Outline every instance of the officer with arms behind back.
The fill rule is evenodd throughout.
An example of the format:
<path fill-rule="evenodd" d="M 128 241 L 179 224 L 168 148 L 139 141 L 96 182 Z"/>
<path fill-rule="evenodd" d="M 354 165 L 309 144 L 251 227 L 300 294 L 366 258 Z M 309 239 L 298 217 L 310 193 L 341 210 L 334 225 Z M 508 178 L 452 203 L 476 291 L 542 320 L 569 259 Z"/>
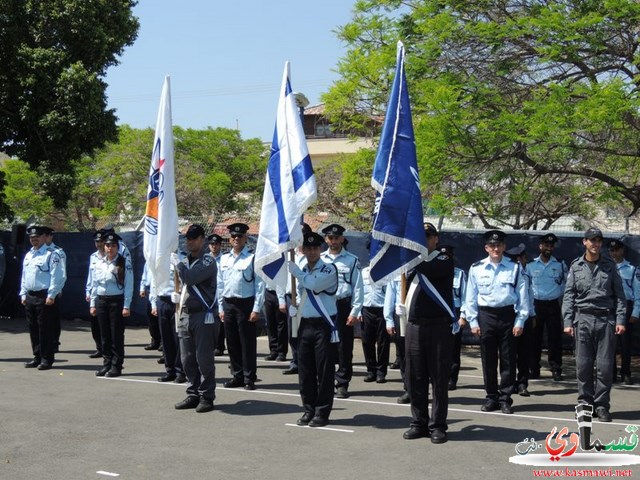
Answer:
<path fill-rule="evenodd" d="M 45 233 L 48 227 L 32 226 L 26 230 L 32 247 L 24 257 L 20 293 L 22 303 L 25 307 L 25 314 L 28 322 L 33 356 L 33 360 L 25 364 L 26 368 L 37 368 L 41 370 L 49 370 L 54 362 L 55 340 L 55 334 L 54 304 L 64 285 L 64 273 L 59 254 L 54 250 L 48 249 L 45 240 Z"/>
<path fill-rule="evenodd" d="M 521 267 L 504 256 L 506 235 L 500 230 L 490 230 L 484 234 L 486 258 L 473 264 L 470 269 L 465 304 L 465 312 L 473 334 L 480 336 L 481 354 L 486 395 L 486 400 L 480 410 L 487 412 L 499 409 L 506 414 L 513 413 L 511 396 L 514 391 L 516 376 L 516 351 L 515 338 L 523 333 L 524 324 L 529 316 L 529 295 Z M 500 384 L 497 377 L 498 361 L 499 359 Z"/>
<path fill-rule="evenodd" d="M 602 231 L 593 227 L 584 232 L 583 244 L 585 248 L 585 254 L 574 260 L 570 266 L 563 301 L 562 310 L 564 321 L 564 332 L 576 337 L 576 368 L 578 387 L 578 403 L 594 406 L 596 416 L 603 422 L 610 422 L 610 394 L 613 378 L 613 360 L 617 335 L 622 335 L 625 331 L 626 300 L 621 279 L 614 261 L 601 255 L 600 251 L 603 243 Z M 594 378 L 594 363 L 598 366 L 595 380 Z"/>
<path fill-rule="evenodd" d="M 338 271 L 337 312 L 337 318 L 340 341 L 338 348 L 338 369 L 335 375 L 336 393 L 337 398 L 345 398 L 349 396 L 348 389 L 353 373 L 353 359 L 354 327 L 361 313 L 364 297 L 364 287 L 358 258 L 344 248 L 345 241 L 344 234 L 345 228 L 336 224 L 331 224 L 322 230 L 329 248 L 320 255 L 324 263 L 334 263 Z"/>

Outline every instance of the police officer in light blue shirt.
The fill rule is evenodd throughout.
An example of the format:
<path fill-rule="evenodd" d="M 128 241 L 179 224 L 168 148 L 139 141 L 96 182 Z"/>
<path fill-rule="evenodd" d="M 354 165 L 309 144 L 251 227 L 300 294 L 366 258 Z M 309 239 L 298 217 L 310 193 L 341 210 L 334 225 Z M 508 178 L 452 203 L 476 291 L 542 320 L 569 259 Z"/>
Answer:
<path fill-rule="evenodd" d="M 223 237 L 214 233 L 207 237 L 207 240 L 209 251 L 214 258 L 219 271 L 222 254 L 222 249 Z M 225 348 L 225 339 L 224 322 L 218 322 L 219 326 L 218 335 L 214 352 L 216 356 L 220 356 L 224 354 Z M 215 312 L 216 320 L 219 320 L 218 312 Z"/>
<path fill-rule="evenodd" d="M 362 271 L 364 290 L 364 302 L 361 315 L 359 318 L 362 323 L 362 345 L 367 372 L 364 382 L 370 382 L 385 383 L 389 359 L 390 343 L 390 338 L 386 328 L 383 308 L 385 299 L 386 285 L 373 285 L 370 275 L 370 268 L 366 267 Z"/>
<path fill-rule="evenodd" d="M 486 258 L 473 264 L 470 269 L 465 302 L 465 312 L 473 334 L 480 337 L 484 382 L 487 395 L 481 410 L 487 412 L 499 409 L 506 414 L 512 414 L 512 395 L 515 385 L 516 353 L 515 338 L 522 334 L 524 325 L 529 315 L 529 294 L 521 267 L 504 256 L 506 235 L 500 230 L 490 230 L 484 234 Z M 500 360 L 500 384 L 497 377 L 498 356 Z"/>
<path fill-rule="evenodd" d="M 33 356 L 33 360 L 25 364 L 25 368 L 37 368 L 41 370 L 49 370 L 54 362 L 55 344 L 55 331 L 54 304 L 64 285 L 64 273 L 59 254 L 54 250 L 47 248 L 45 236 L 48 227 L 32 226 L 26 230 L 32 247 L 24 257 L 20 293 L 22 303 L 25 307 L 25 314 L 28 322 Z"/>
<path fill-rule="evenodd" d="M 410 401 L 409 395 L 406 390 L 405 371 L 405 337 L 401 335 L 400 318 L 396 311 L 396 306 L 402 304 L 401 293 L 401 277 L 399 275 L 386 285 L 385 297 L 384 301 L 383 310 L 387 332 L 390 337 L 390 341 L 394 342 L 396 347 L 398 367 L 400 371 L 404 390 L 403 394 L 397 398 L 397 403 L 402 404 L 408 404 Z M 403 321 L 406 323 L 406 313 Z"/>
<path fill-rule="evenodd" d="M 246 390 L 254 390 L 257 377 L 257 340 L 256 323 L 260 318 L 260 314 L 264 301 L 264 283 L 254 270 L 254 256 L 246 246 L 249 226 L 243 223 L 235 223 L 228 226 L 232 250 L 221 257 L 217 278 L 217 291 L 220 318 L 225 324 L 225 332 L 230 360 L 232 379 L 224 384 L 225 388 L 234 388 L 244 386 Z"/>
<path fill-rule="evenodd" d="M 333 263 L 338 271 L 338 290 L 336 294 L 338 314 L 337 319 L 340 336 L 340 343 L 338 347 L 338 369 L 335 376 L 336 380 L 336 396 L 341 399 L 349 396 L 348 389 L 353 373 L 353 361 L 354 327 L 361 313 L 364 294 L 362 279 L 358 258 L 344 248 L 345 241 L 344 234 L 345 228 L 337 224 L 331 224 L 322 230 L 329 248 L 320 255 L 324 263 Z"/>
<path fill-rule="evenodd" d="M 104 236 L 105 250 L 105 255 L 99 260 L 93 273 L 93 282 L 90 301 L 90 314 L 97 317 L 101 332 L 103 361 L 103 367 L 96 372 L 96 376 L 117 377 L 121 375 L 124 359 L 124 343 L 125 329 L 124 318 L 130 316 L 130 306 L 133 295 L 133 270 L 130 260 L 119 253 L 119 244 L 121 237 L 115 233 L 108 233 Z"/>
<path fill-rule="evenodd" d="M 564 262 L 557 259 L 552 255 L 558 239 L 552 232 L 540 237 L 539 244 L 540 255 L 527 265 L 526 272 L 531 280 L 536 318 L 534 324 L 530 368 L 530 379 L 539 378 L 543 331 L 546 327 L 548 348 L 548 361 L 554 381 L 562 380 L 562 345 L 563 323 L 561 311 L 561 301 L 565 286 L 568 269 Z"/>
<path fill-rule="evenodd" d="M 638 315 L 640 312 L 640 274 L 637 268 L 625 259 L 625 247 L 621 240 L 614 239 L 608 242 L 608 248 L 611 257 L 616 263 L 617 268 L 621 278 L 626 300 L 626 329 L 624 333 L 617 336 L 621 354 L 620 375 L 620 379 L 624 384 L 629 385 L 633 384 L 631 376 L 631 366 L 632 342 L 634 325 L 638 320 Z M 617 381 L 617 359 L 614 351 L 614 364 L 613 381 Z"/>
<path fill-rule="evenodd" d="M 295 261 L 288 261 L 288 270 L 298 281 L 298 298 L 301 318 L 297 333 L 298 343 L 298 363 L 300 390 L 304 413 L 297 421 L 297 425 L 307 425 L 311 427 L 321 427 L 328 424 L 334 397 L 334 347 L 330 344 L 338 341 L 336 321 L 337 309 L 335 296 L 338 286 L 337 270 L 334 265 L 323 261 L 320 254 L 323 241 L 322 237 L 315 233 L 305 233 L 303 240 L 303 252 L 307 261 L 302 270 Z M 291 314 L 294 318 L 297 314 L 294 308 Z"/>

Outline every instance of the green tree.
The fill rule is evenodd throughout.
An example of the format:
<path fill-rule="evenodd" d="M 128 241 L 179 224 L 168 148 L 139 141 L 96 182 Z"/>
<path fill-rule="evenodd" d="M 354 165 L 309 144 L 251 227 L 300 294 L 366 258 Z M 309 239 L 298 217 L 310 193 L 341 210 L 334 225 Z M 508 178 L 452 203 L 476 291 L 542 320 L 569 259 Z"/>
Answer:
<path fill-rule="evenodd" d="M 38 175 L 45 192 L 53 199 L 56 207 L 64 207 L 70 197 L 76 178 L 75 164 L 85 155 L 116 138 L 116 117 L 113 110 L 106 110 L 106 84 L 103 80 L 107 67 L 118 64 L 117 57 L 127 45 L 131 45 L 137 36 L 138 22 L 132 13 L 132 8 L 137 2 L 133 0 L 0 0 L 0 114 L 0 151 L 27 162 Z"/>
<path fill-rule="evenodd" d="M 208 128 L 204 130 L 186 129 L 175 126 L 174 133 L 176 194 L 179 215 L 216 215 L 233 211 L 242 211 L 260 204 L 266 166 L 265 148 L 259 139 L 243 140 L 236 130 L 221 128 Z M 67 208 L 61 212 L 50 212 L 51 216 L 64 220 L 72 229 L 91 230 L 107 218 L 121 217 L 134 221 L 143 217 L 145 211 L 149 169 L 154 133 L 152 129 L 139 130 L 126 125 L 119 127 L 118 142 L 110 142 L 90 156 L 85 156 L 75 164 L 78 181 L 73 191 Z"/>
<path fill-rule="evenodd" d="M 358 0 L 354 8 L 353 21 L 339 29 L 338 36 L 348 44 L 348 51 L 337 67 L 342 77 L 324 98 L 334 121 L 343 127 L 384 111 L 394 64 L 397 39 L 403 40 L 408 50 L 406 67 L 413 109 L 423 193 L 433 207 L 448 215 L 467 211 L 478 216 L 487 227 L 506 225 L 516 228 L 547 228 L 560 216 L 569 214 L 591 216 L 594 203 L 622 202 L 630 216 L 640 208 L 640 173 L 638 73 L 638 31 L 640 4 L 633 0 L 476 1 L 446 0 Z"/>
<path fill-rule="evenodd" d="M 52 200 L 44 194 L 40 185 L 38 175 L 33 171 L 29 167 L 26 163 L 15 159 L 7 159 L 2 162 L 0 169 L 0 176 L 6 177 L 6 184 L 4 188 L 3 193 L 7 207 L 13 212 L 19 213 L 15 221 L 24 222 L 31 218 L 41 218 L 47 214 L 52 210 Z M 7 220 L 14 220 L 13 215 L 6 215 L 1 218 Z"/>

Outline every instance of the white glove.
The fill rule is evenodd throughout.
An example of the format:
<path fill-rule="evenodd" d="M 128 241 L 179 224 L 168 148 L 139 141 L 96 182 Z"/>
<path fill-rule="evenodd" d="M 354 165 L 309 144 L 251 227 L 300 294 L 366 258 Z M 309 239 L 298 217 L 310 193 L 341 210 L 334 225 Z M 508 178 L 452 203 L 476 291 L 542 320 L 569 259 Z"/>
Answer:
<path fill-rule="evenodd" d="M 293 318 L 294 317 L 297 315 L 298 311 L 297 307 L 293 306 L 295 305 L 290 305 L 289 308 L 289 316 Z"/>
<path fill-rule="evenodd" d="M 181 296 L 180 293 L 176 292 L 172 292 L 171 295 L 171 302 L 175 304 L 179 304 Z"/>
<path fill-rule="evenodd" d="M 170 264 L 174 266 L 175 266 L 180 263 L 180 259 L 177 253 L 173 252 L 170 255 Z"/>
<path fill-rule="evenodd" d="M 406 317 L 407 313 L 406 306 L 403 304 L 399 304 L 401 303 L 395 305 L 395 313 L 400 317 Z"/>
<path fill-rule="evenodd" d="M 289 260 L 287 266 L 288 264 L 288 270 L 290 274 L 297 278 L 303 275 L 303 273 L 299 266 L 293 261 Z"/>

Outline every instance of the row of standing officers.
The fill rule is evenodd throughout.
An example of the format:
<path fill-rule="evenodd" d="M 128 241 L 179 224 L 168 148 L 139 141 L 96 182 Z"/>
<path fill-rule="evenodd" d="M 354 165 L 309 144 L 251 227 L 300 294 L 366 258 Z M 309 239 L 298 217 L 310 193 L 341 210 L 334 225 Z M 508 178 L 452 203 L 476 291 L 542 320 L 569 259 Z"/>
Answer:
<path fill-rule="evenodd" d="M 593 405 L 600 420 L 611 421 L 609 396 L 615 365 L 615 335 L 623 335 L 627 319 L 636 320 L 638 313 L 626 299 L 621 274 L 613 261 L 599 254 L 603 240 L 601 231 L 591 228 L 584 234 L 585 255 L 575 260 L 569 269 L 551 255 L 557 239 L 552 233 L 540 238 L 540 256 L 526 267 L 506 257 L 505 233 L 496 230 L 485 233 L 486 258 L 472 265 L 466 282 L 462 271 L 454 267 L 453 248 L 438 244 L 439 236 L 433 224 L 424 224 L 429 255 L 408 274 L 406 299 L 402 301 L 399 278 L 380 288 L 371 284 L 367 268 L 361 271 L 357 257 L 345 249 L 344 227 L 334 224 L 323 229 L 324 238 L 305 228 L 302 249 L 287 267 L 297 282 L 297 304 L 291 305 L 291 285 L 287 291 L 268 291 L 255 271 L 253 255 L 246 246 L 248 226 L 240 223 L 229 226 L 231 252 L 214 257 L 206 245 L 221 243 L 217 234 L 206 239 L 203 227 L 194 224 L 186 231 L 186 259 L 172 253 L 170 266 L 179 279 L 179 294 L 173 284 L 167 291 L 151 292 L 151 310 L 159 319 L 167 373 L 159 380 L 168 381 L 187 375 L 187 397 L 175 407 L 203 412 L 213 410 L 215 395 L 215 353 L 221 324 L 225 328 L 232 377 L 224 387 L 256 389 L 256 324 L 267 298 L 272 306 L 267 308 L 270 343 L 269 359 L 285 360 L 287 329 L 294 359 L 285 373 L 298 373 L 304 412 L 299 425 L 320 426 L 328 424 L 334 395 L 346 399 L 353 372 L 354 325 L 363 320 L 363 345 L 367 370 L 365 381 L 385 382 L 390 337 L 405 338 L 397 343 L 406 391 L 399 401 L 411 403 L 412 423 L 404 438 L 430 437 L 433 444 L 447 441 L 448 390 L 455 388 L 459 368 L 460 330 L 468 323 L 472 333 L 480 338 L 484 381 L 487 394 L 482 410 L 512 413 L 512 393 L 526 394 L 526 379 L 539 376 L 541 339 L 544 323 L 549 336 L 549 363 L 554 380 L 562 379 L 562 332 L 576 336 L 578 402 Z M 120 376 L 124 359 L 124 317 L 128 316 L 133 288 L 131 261 L 117 233 L 99 230 L 93 238 L 106 247 L 92 256 L 87 292 L 91 315 L 96 317 L 101 340 L 97 345 L 104 362 L 97 375 Z M 46 227 L 31 227 L 27 230 L 33 248 L 25 256 L 21 293 L 29 322 L 34 359 L 25 366 L 47 370 L 53 364 L 55 337 L 47 315 L 64 285 L 65 270 L 60 248 L 45 245 Z M 534 351 L 520 354 L 517 340 L 529 330 L 534 331 Z M 433 413 L 427 410 L 429 383 L 432 387 Z M 518 355 L 534 360 L 521 370 Z M 640 285 L 640 275 L 633 272 L 630 285 Z M 593 363 L 598 362 L 598 377 L 593 379 Z"/>

